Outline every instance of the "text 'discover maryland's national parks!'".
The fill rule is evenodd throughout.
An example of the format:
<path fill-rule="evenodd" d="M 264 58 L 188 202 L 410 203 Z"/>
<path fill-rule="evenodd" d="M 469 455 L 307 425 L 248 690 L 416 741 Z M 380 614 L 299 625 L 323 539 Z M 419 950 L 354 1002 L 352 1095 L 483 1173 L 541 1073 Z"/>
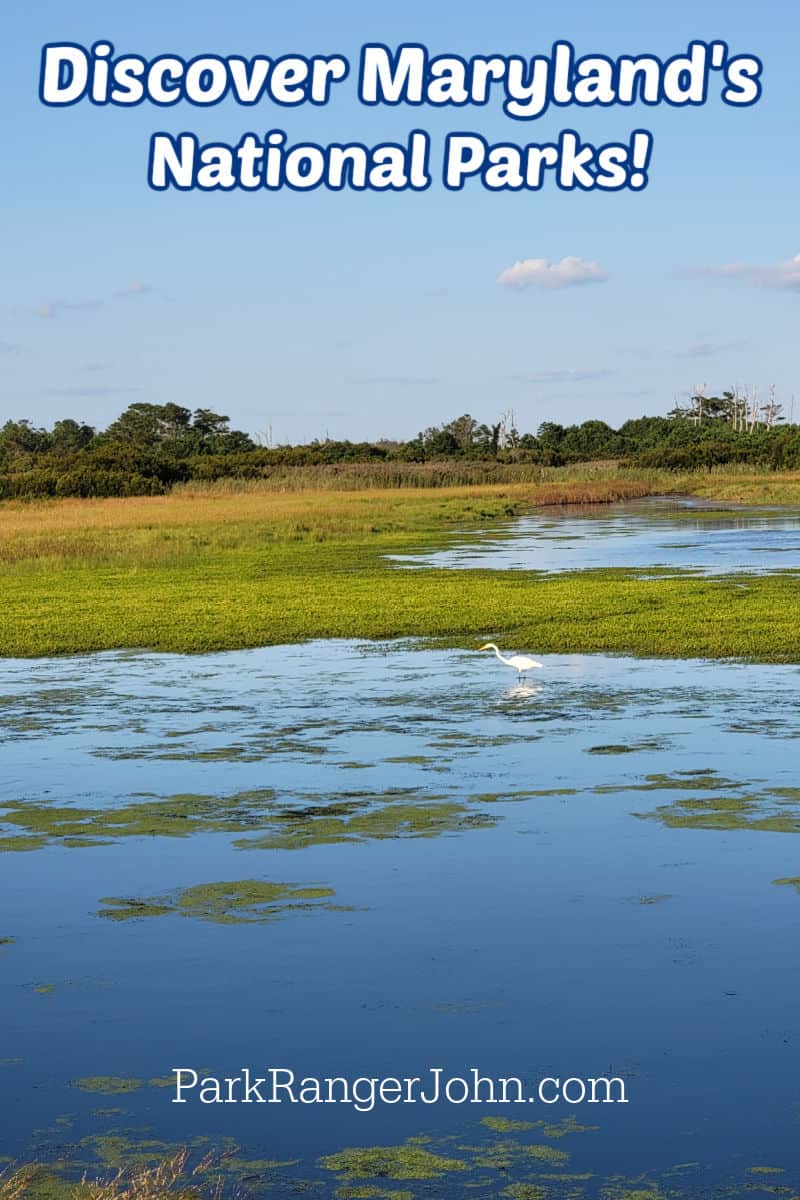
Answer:
<path fill-rule="evenodd" d="M 0 80 L 4 108 L 0 296 L 0 1200 L 800 1200 L 800 282 L 797 7 L 785 0 L 524 3 L 229 0 L 35 0 L 3 11 Z"/>

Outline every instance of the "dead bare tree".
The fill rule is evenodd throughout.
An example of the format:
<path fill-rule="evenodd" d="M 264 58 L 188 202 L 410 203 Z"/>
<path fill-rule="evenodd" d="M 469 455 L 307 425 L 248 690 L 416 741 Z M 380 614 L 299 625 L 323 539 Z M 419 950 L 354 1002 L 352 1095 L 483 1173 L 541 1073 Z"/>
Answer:
<path fill-rule="evenodd" d="M 498 449 L 506 449 L 514 446 L 517 434 L 516 425 L 516 418 L 515 411 L 510 408 L 501 413 L 498 438 Z"/>
<path fill-rule="evenodd" d="M 704 414 L 706 397 L 706 386 L 705 382 L 702 386 L 693 388 L 693 392 L 690 398 L 692 406 L 690 410 L 689 418 L 694 424 L 698 425 L 702 424 Z"/>
<path fill-rule="evenodd" d="M 776 384 L 771 384 L 769 390 L 769 398 L 766 404 L 762 406 L 761 411 L 763 415 L 763 422 L 767 429 L 773 429 L 775 424 L 783 419 L 783 406 L 776 399 Z"/>

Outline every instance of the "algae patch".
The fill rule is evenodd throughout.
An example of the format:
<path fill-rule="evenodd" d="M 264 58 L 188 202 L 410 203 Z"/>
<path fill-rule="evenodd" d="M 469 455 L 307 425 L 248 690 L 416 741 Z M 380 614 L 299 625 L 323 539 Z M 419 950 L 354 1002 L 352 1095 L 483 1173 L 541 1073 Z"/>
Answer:
<path fill-rule="evenodd" d="M 118 1095 L 127 1094 L 138 1091 L 142 1086 L 142 1081 L 134 1078 L 111 1076 L 89 1076 L 74 1080 L 74 1086 L 85 1092 L 106 1095 Z"/>
<path fill-rule="evenodd" d="M 94 809 L 19 800 L 0 803 L 0 824 L 23 831 L 17 835 L 0 838 L 0 850 L 35 849 L 48 844 L 59 843 L 72 848 L 105 845 L 125 837 L 188 837 L 201 832 L 239 832 L 261 823 L 275 800 L 273 789 L 238 792 L 227 797 L 183 794 L 166 797 L 141 796 L 115 808 Z"/>
<path fill-rule="evenodd" d="M 542 1122 L 530 1122 L 517 1120 L 501 1117 L 488 1116 L 481 1119 L 481 1123 L 491 1130 L 501 1133 L 528 1131 L 534 1129 L 537 1125 L 541 1126 Z"/>
<path fill-rule="evenodd" d="M 343 792 L 330 796 L 304 793 L 279 800 L 272 789 L 258 789 L 225 796 L 181 794 L 167 797 L 140 796 L 118 806 L 99 809 L 20 800 L 0 802 L 0 851 L 33 851 L 55 843 L 73 849 L 107 845 L 125 838 L 187 838 L 199 833 L 244 833 L 258 830 L 258 837 L 238 839 L 234 844 L 243 849 L 298 849 L 308 846 L 394 838 L 433 837 L 496 824 L 496 818 L 474 810 L 475 797 L 465 803 L 415 788 L 391 788 L 384 790 Z"/>
<path fill-rule="evenodd" d="M 686 791 L 695 793 L 689 797 L 676 799 L 651 811 L 633 813 L 639 819 L 656 821 L 669 828 L 683 828 L 723 831 L 743 830 L 794 833 L 800 832 L 800 788 L 783 786 L 763 787 L 763 781 L 736 781 L 720 776 L 712 769 L 645 775 L 643 782 L 614 787 L 605 785 L 594 789 L 596 794 L 631 792 Z"/>
<path fill-rule="evenodd" d="M 350 1148 L 319 1159 L 320 1167 L 351 1179 L 386 1178 L 400 1180 L 430 1180 L 439 1178 L 452 1172 L 463 1172 L 470 1168 L 463 1160 L 436 1154 L 409 1140 L 404 1145 L 389 1147 Z"/>
<path fill-rule="evenodd" d="M 662 749 L 662 742 L 653 739 L 624 744 L 616 743 L 602 744 L 589 747 L 585 752 L 594 755 L 620 755 Z"/>
<path fill-rule="evenodd" d="M 497 821 L 490 815 L 474 811 L 465 804 L 440 797 L 429 797 L 427 801 L 410 803 L 398 797 L 397 801 L 376 806 L 368 800 L 350 800 L 331 805 L 308 806 L 302 809 L 287 809 L 272 823 L 270 831 L 257 837 L 237 840 L 234 845 L 241 849 L 300 849 L 304 847 L 400 838 L 432 838 L 469 829 L 493 826 Z"/>
<path fill-rule="evenodd" d="M 270 882 L 247 879 L 238 881 L 200 884 L 164 896 L 147 899 L 108 897 L 100 901 L 106 906 L 98 912 L 98 916 L 115 921 L 120 921 L 172 914 L 218 924 L 245 924 L 266 923 L 293 911 L 311 911 L 317 909 L 337 910 L 329 901 L 335 894 L 331 887 Z"/>

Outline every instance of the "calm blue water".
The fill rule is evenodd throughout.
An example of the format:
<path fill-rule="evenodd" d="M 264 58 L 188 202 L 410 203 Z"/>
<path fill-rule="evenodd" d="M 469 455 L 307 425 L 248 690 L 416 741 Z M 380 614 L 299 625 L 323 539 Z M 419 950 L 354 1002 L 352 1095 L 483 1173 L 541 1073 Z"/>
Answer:
<path fill-rule="evenodd" d="M 800 517 L 795 510 L 732 509 L 722 512 L 696 501 L 653 498 L 634 503 L 540 510 L 538 514 L 524 517 L 482 533 L 477 540 L 472 534 L 444 551 L 415 556 L 395 556 L 408 566 L 536 570 L 553 572 L 612 567 L 632 569 L 667 568 L 690 573 L 716 574 L 800 570 Z"/>
<path fill-rule="evenodd" d="M 552 656 L 528 687 L 487 655 L 336 642 L 189 658 L 147 654 L 107 654 L 58 661 L 4 662 L 0 667 L 0 936 L 16 939 L 0 947 L 2 1154 L 67 1158 L 76 1169 L 124 1143 L 235 1139 L 244 1159 L 298 1160 L 294 1166 L 245 1170 L 253 1195 L 289 1195 L 299 1179 L 326 1197 L 344 1182 L 317 1160 L 348 1146 L 397 1145 L 422 1134 L 429 1152 L 469 1161 L 470 1173 L 446 1171 L 436 1180 L 369 1180 L 362 1185 L 436 1196 L 500 1195 L 515 1182 L 547 1187 L 550 1196 L 615 1196 L 618 1178 L 644 1178 L 671 1195 L 709 1196 L 719 1186 L 798 1186 L 799 894 L 776 879 L 800 875 L 799 670 L 793 667 Z M 557 1122 L 570 1115 L 592 1131 L 556 1138 L 535 1130 L 498 1135 L 480 1122 L 492 1107 L 400 1105 L 360 1115 L 345 1106 L 175 1106 L 163 1086 L 105 1095 L 75 1085 L 85 1077 L 159 1078 L 180 1064 L 223 1075 L 284 1065 L 301 1075 L 422 1075 L 429 1067 L 526 1077 L 624 1075 L 628 1106 L 501 1110 L 508 1118 Z M 179 898 L 196 885 L 245 880 L 331 888 L 335 894 L 311 906 L 284 904 L 264 923 L 217 923 Z M 498 1141 L 543 1144 L 570 1157 L 498 1169 L 474 1162 Z M 106 899 L 161 901 L 162 914 L 116 921 L 100 915 Z M 166 822 L 144 837 L 130 806 L 160 803 Z M 82 810 L 81 832 L 67 823 L 69 807 Z M 117 829 L 92 819 L 116 809 Z"/>

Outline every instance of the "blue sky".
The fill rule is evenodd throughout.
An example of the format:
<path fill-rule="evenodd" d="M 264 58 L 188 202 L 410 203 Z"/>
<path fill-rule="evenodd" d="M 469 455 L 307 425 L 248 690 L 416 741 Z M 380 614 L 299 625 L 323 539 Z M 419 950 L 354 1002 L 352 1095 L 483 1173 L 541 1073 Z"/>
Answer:
<path fill-rule="evenodd" d="M 68 414 L 102 426 L 132 401 L 175 402 L 227 412 L 237 426 L 283 441 L 326 436 L 405 436 L 466 411 L 487 422 L 513 407 L 519 427 L 666 412 L 691 386 L 775 385 L 786 407 L 800 386 L 795 353 L 800 272 L 787 264 L 799 253 L 796 45 L 800 15 L 789 1 L 679 0 L 671 6 L 590 0 L 535 5 L 519 0 L 491 6 L 444 0 L 377 6 L 364 0 L 300 0 L 290 5 L 248 0 L 108 4 L 106 0 L 38 0 L 5 13 L 0 58 L 4 127 L 2 295 L 0 299 L 0 419 L 25 416 L 40 424 Z M 330 106 L 248 110 L 227 101 L 214 108 L 42 107 L 37 95 L 41 46 L 61 39 L 88 45 L 108 37 L 118 53 L 343 54 L 353 62 L 364 42 L 424 42 L 433 53 L 546 55 L 555 39 L 571 39 L 579 52 L 678 54 L 693 39 L 721 39 L 764 60 L 763 98 L 751 108 L 733 109 L 712 98 L 704 108 L 561 109 L 524 124 L 504 117 L 498 104 L 457 110 L 363 107 L 352 80 L 337 86 Z M 399 141 L 421 124 L 439 146 L 448 130 L 472 129 L 495 141 L 549 141 L 568 126 L 595 142 L 623 140 L 642 125 L 655 133 L 649 187 L 640 193 L 487 192 L 475 182 L 456 195 L 436 185 L 424 193 L 153 193 L 146 185 L 147 149 L 151 132 L 193 130 L 201 140 L 234 142 L 248 129 L 284 128 L 292 141 Z M 505 287 L 497 278 L 517 261 L 568 257 L 597 263 L 605 279 L 576 287 Z"/>

